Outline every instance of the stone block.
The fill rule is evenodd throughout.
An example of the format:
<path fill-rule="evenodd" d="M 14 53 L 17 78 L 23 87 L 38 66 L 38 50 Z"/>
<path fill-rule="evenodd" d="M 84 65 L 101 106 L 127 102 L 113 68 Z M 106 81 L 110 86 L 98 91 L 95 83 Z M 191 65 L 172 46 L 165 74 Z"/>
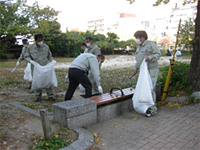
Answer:
<path fill-rule="evenodd" d="M 120 115 L 123 113 L 128 112 L 133 110 L 132 98 L 130 99 L 123 100 L 116 102 L 115 102 L 105 105 L 99 106 L 97 109 L 97 121 L 99 122 L 108 120 Z"/>
<path fill-rule="evenodd" d="M 189 101 L 188 97 L 178 97 L 178 101 L 179 103 L 182 102 Z"/>
<path fill-rule="evenodd" d="M 125 100 L 121 102 L 121 114 L 131 111 L 133 111 L 134 110 L 133 105 L 132 98 Z"/>
<path fill-rule="evenodd" d="M 85 127 L 86 126 L 94 124 L 97 122 L 97 111 L 95 110 L 93 111 L 76 116 L 67 118 L 66 117 L 65 126 L 67 126 L 69 128 Z"/>
<path fill-rule="evenodd" d="M 165 100 L 165 102 L 176 102 L 177 103 L 178 102 L 178 98 L 176 97 L 167 97 Z"/>
<path fill-rule="evenodd" d="M 192 97 L 196 98 L 195 99 L 195 100 L 200 99 L 200 91 L 196 91 L 198 92 L 193 92 L 191 96 Z"/>
<path fill-rule="evenodd" d="M 96 110 L 96 102 L 82 98 L 80 98 L 78 99 L 72 100 L 56 103 L 52 105 L 54 109 L 58 108 L 64 110 L 65 110 L 66 116 L 67 117 L 71 117 L 75 116 L 88 112 L 95 110 Z"/>
<path fill-rule="evenodd" d="M 59 123 L 70 128 L 81 127 L 86 126 L 91 124 L 96 123 L 97 117 L 97 110 L 96 102 L 82 98 L 79 99 L 62 102 L 57 103 L 53 104 L 53 119 L 54 121 Z"/>
<path fill-rule="evenodd" d="M 120 103 L 112 103 L 110 104 L 101 106 L 97 108 L 97 121 L 99 122 L 103 121 L 108 120 L 117 116 L 121 114 L 120 109 L 121 111 Z"/>

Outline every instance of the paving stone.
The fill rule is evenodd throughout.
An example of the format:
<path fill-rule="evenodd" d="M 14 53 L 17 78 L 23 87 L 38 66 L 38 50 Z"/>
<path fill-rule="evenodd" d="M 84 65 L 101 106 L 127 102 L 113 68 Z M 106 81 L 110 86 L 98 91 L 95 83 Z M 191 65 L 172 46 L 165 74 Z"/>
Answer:
<path fill-rule="evenodd" d="M 199 150 L 199 146 L 198 143 L 200 139 L 200 133 L 199 128 L 200 122 L 199 117 L 199 113 L 200 104 L 191 105 L 185 106 L 180 109 L 169 107 L 162 108 L 158 107 L 158 114 L 152 117 L 147 118 L 143 115 L 138 114 L 134 111 L 129 112 L 117 117 L 107 121 L 98 123 L 94 125 L 88 127 L 89 132 L 96 132 L 99 134 L 99 138 L 103 139 L 103 142 L 105 142 L 106 146 L 102 146 L 102 142 L 96 145 L 98 147 L 107 150 L 113 150 L 112 145 L 113 144 L 120 150 L 136 150 L 140 149 L 144 150 L 148 149 L 149 150 L 180 150 L 184 149 L 191 150 Z M 132 118 L 139 117 L 135 120 Z M 113 127 L 113 126 L 117 125 L 117 128 Z M 111 143 L 111 145 L 107 143 Z M 122 138 L 119 137 L 122 136 Z"/>

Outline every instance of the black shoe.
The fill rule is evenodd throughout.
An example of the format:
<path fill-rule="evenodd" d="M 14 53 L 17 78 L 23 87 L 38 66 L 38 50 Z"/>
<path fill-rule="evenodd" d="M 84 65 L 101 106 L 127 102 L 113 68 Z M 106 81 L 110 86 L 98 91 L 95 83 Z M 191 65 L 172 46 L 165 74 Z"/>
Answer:
<path fill-rule="evenodd" d="M 153 116 L 158 112 L 153 112 L 152 113 L 151 108 L 148 108 L 146 112 L 146 117 L 150 117 Z"/>
<path fill-rule="evenodd" d="M 56 100 L 54 96 L 50 97 L 48 97 L 48 101 L 49 100 L 55 101 Z"/>
<path fill-rule="evenodd" d="M 41 101 L 41 97 L 36 97 L 35 102 Z"/>

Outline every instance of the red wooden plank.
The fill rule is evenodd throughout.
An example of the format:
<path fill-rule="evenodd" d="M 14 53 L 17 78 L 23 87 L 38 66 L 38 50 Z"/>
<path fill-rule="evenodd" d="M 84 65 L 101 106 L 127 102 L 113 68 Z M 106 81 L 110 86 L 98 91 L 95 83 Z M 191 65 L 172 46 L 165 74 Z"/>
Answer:
<path fill-rule="evenodd" d="M 125 95 L 121 95 L 121 94 L 120 90 L 114 91 L 111 93 L 113 94 L 107 93 L 100 95 L 94 96 L 87 99 L 89 99 L 95 101 L 96 101 L 97 105 L 97 106 L 111 102 L 122 99 L 130 97 L 132 97 L 134 93 L 135 89 L 131 88 L 125 88 L 127 89 L 122 89 L 122 90 L 124 94 Z"/>

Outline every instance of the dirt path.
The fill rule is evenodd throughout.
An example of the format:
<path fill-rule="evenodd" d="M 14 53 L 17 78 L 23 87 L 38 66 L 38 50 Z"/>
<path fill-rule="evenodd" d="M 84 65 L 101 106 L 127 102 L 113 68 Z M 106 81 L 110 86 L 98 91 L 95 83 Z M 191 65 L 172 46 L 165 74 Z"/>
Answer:
<path fill-rule="evenodd" d="M 110 70 L 120 68 L 129 67 L 133 67 L 135 64 L 135 58 L 134 56 L 126 55 L 120 55 L 116 57 L 111 58 L 113 57 L 108 56 L 102 65 L 102 69 L 106 70 Z M 169 60 L 173 58 L 170 56 L 165 56 L 160 58 L 159 63 L 160 66 L 164 66 L 169 65 L 170 61 Z M 70 64 L 71 63 L 57 63 L 55 66 L 55 68 L 59 69 L 64 68 L 69 68 Z M 186 57 L 179 57 L 175 58 L 176 61 L 185 62 L 189 63 L 191 60 L 190 58 Z"/>

